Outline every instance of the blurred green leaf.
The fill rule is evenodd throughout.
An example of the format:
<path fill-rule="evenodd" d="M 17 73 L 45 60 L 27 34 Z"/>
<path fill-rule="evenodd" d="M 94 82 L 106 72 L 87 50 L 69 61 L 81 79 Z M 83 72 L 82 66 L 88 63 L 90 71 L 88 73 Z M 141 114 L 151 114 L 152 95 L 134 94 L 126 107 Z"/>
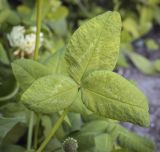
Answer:
<path fill-rule="evenodd" d="M 51 140 L 48 144 L 44 151 L 45 152 L 64 152 L 64 150 L 63 150 L 61 142 L 56 138 L 55 138 Z"/>
<path fill-rule="evenodd" d="M 17 12 L 12 10 L 10 10 L 10 13 L 7 19 L 7 22 L 12 25 L 15 25 L 20 24 L 21 21 L 19 16 Z"/>
<path fill-rule="evenodd" d="M 139 37 L 138 26 L 137 22 L 132 18 L 126 18 L 123 22 L 123 28 L 127 31 L 131 33 L 134 38 L 138 38 Z"/>
<path fill-rule="evenodd" d="M 22 138 L 22 135 L 23 137 L 25 133 L 27 129 L 27 128 L 24 124 L 20 123 L 19 123 L 15 125 L 7 134 L 3 140 L 2 145 L 6 145 L 15 144 Z M 22 121 L 24 121 L 23 119 Z"/>
<path fill-rule="evenodd" d="M 41 122 L 44 129 L 43 132 L 44 136 L 47 137 L 50 132 L 52 128 L 52 122 L 50 117 L 46 115 L 42 115 L 44 116 L 41 116 Z"/>
<path fill-rule="evenodd" d="M 9 132 L 17 123 L 23 121 L 21 119 L 15 118 L 6 118 L 1 116 L 0 119 L 0 144 L 4 138 L 7 134 L 8 132 L 9 134 Z"/>
<path fill-rule="evenodd" d="M 149 51 L 156 50 L 160 47 L 159 46 L 153 39 L 149 39 L 145 40 L 145 43 Z"/>
<path fill-rule="evenodd" d="M 4 114 L 3 115 L 4 117 L 8 117 L 17 118 L 23 120 L 23 122 L 27 124 L 28 122 L 28 118 L 26 118 L 30 116 L 28 116 L 28 112 L 27 110 L 22 103 L 12 102 L 13 103 L 9 103 L 4 105 L 0 107 L 0 112 Z"/>
<path fill-rule="evenodd" d="M 79 130 L 80 130 L 81 127 L 83 123 L 82 120 L 81 115 L 78 113 L 69 113 L 68 115 L 71 125 L 71 131 L 73 132 Z"/>
<path fill-rule="evenodd" d="M 0 151 L 3 152 L 26 152 L 24 147 L 17 145 L 3 145 L 1 146 L 0 147 Z"/>
<path fill-rule="evenodd" d="M 6 9 L 7 10 L 0 11 L 0 24 L 1 24 L 7 20 L 10 14 L 10 10 Z"/>
<path fill-rule="evenodd" d="M 118 149 L 116 150 L 111 151 L 114 152 L 131 152 L 133 151 L 129 151 L 125 149 Z"/>
<path fill-rule="evenodd" d="M 9 7 L 8 1 L 4 0 L 0 0 L 0 11 L 4 9 L 8 9 Z"/>
<path fill-rule="evenodd" d="M 146 58 L 141 55 L 140 55 L 136 53 L 131 53 L 130 52 L 129 57 L 133 63 L 141 72 L 145 74 L 152 75 L 156 73 L 151 61 L 150 61 Z"/>
<path fill-rule="evenodd" d="M 157 59 L 157 60 L 153 62 L 153 65 L 156 71 L 160 72 L 160 59 Z"/>
<path fill-rule="evenodd" d="M 7 54 L 7 53 L 2 44 L 0 42 L 0 61 L 6 64 L 9 64 L 9 60 Z"/>
<path fill-rule="evenodd" d="M 67 25 L 66 20 L 63 19 L 62 21 L 62 19 L 57 21 L 52 21 L 48 22 L 49 26 L 55 33 L 56 34 L 58 34 L 56 35 L 63 37 L 61 36 L 66 36 L 67 34 Z"/>
<path fill-rule="evenodd" d="M 139 136 L 134 133 L 128 131 L 123 128 L 123 130 L 121 127 L 121 132 L 120 130 L 119 135 L 117 141 L 120 146 L 126 149 L 129 149 L 129 151 L 140 152 L 140 151 L 144 152 L 142 151 L 149 152 L 154 152 L 155 150 L 155 146 L 152 140 L 148 139 L 149 138 Z"/>
<path fill-rule="evenodd" d="M 121 52 L 118 59 L 117 64 L 119 66 L 127 68 L 128 66 L 128 64 L 125 57 L 123 53 Z"/>
<path fill-rule="evenodd" d="M 10 67 L 6 66 L 0 65 L 0 101 L 7 101 L 5 100 L 10 99 L 15 96 L 18 90 L 16 84 L 14 77 L 11 71 Z"/>
<path fill-rule="evenodd" d="M 47 17 L 45 18 L 55 20 L 64 19 L 68 14 L 68 9 L 64 6 L 60 6 L 54 9 L 55 8 L 53 8 L 50 13 L 48 13 Z"/>

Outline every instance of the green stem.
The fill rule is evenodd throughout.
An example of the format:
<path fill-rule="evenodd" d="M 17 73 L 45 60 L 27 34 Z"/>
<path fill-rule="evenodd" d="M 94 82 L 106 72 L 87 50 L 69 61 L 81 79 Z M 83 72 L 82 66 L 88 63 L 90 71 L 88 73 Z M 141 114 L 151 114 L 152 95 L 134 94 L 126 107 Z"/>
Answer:
<path fill-rule="evenodd" d="M 34 149 L 37 149 L 38 141 L 38 136 L 40 123 L 40 114 L 38 112 L 37 116 L 37 120 L 35 128 L 34 141 Z"/>
<path fill-rule="evenodd" d="M 34 112 L 32 111 L 30 111 L 30 116 L 29 127 L 28 131 L 27 144 L 27 150 L 31 150 L 32 142 L 33 126 L 34 118 Z"/>
<path fill-rule="evenodd" d="M 39 148 L 36 152 L 42 152 L 42 151 L 46 146 L 51 139 L 55 134 L 57 130 L 58 130 L 62 123 L 68 111 L 67 109 L 65 110 L 64 110 L 62 114 L 59 119 L 58 119 L 56 123 L 51 130 L 49 134 Z"/>
<path fill-rule="evenodd" d="M 38 58 L 39 48 L 40 38 L 41 22 L 41 12 L 42 0 L 37 0 L 37 12 L 36 16 L 37 14 L 36 21 L 36 28 L 37 26 L 36 35 L 36 41 L 34 55 L 34 60 L 37 60 Z M 34 113 L 35 112 L 31 111 L 30 118 L 28 133 L 27 142 L 27 149 L 30 150 L 32 146 L 32 143 L 33 129 Z"/>
<path fill-rule="evenodd" d="M 34 60 L 37 60 L 38 58 L 39 50 L 40 38 L 41 24 L 41 15 L 42 9 L 41 11 L 42 5 L 43 0 L 37 0 L 37 6 L 36 11 L 37 9 L 36 22 L 36 41 L 34 55 Z"/>

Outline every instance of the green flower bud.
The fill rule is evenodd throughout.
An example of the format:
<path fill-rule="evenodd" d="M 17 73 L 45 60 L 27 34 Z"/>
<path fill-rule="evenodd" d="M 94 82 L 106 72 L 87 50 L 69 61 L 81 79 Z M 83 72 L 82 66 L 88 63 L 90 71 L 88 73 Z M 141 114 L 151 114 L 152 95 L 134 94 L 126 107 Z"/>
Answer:
<path fill-rule="evenodd" d="M 69 137 L 66 139 L 65 140 L 63 143 L 63 148 L 65 152 L 77 152 L 78 146 L 77 140 L 76 140 L 73 138 Z"/>

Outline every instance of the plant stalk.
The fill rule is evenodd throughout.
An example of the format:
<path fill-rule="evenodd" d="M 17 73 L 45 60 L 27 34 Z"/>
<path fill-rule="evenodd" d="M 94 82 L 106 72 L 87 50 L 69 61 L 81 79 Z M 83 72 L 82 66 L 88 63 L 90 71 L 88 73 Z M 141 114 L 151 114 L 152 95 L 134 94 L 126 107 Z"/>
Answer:
<path fill-rule="evenodd" d="M 43 0 L 37 0 L 37 9 L 36 7 L 37 12 L 35 13 L 37 13 L 36 18 L 36 41 L 34 55 L 34 60 L 37 60 L 38 58 L 39 51 L 40 39 L 41 24 L 41 14 L 42 10 L 41 12 L 42 4 Z"/>
<path fill-rule="evenodd" d="M 57 130 L 58 130 L 62 123 L 68 111 L 69 110 L 65 109 L 60 117 L 57 121 L 56 123 L 51 130 L 49 134 L 39 148 L 36 152 L 42 152 L 42 151 L 46 146 L 51 139 L 55 134 Z"/>
<path fill-rule="evenodd" d="M 36 7 L 37 12 L 36 17 L 36 41 L 34 55 L 34 60 L 37 60 L 38 59 L 39 49 L 40 38 L 41 22 L 41 11 L 42 1 L 44 0 L 37 0 L 37 7 L 36 5 L 37 9 Z M 28 131 L 27 144 L 27 150 L 31 150 L 32 146 L 33 129 L 34 114 L 33 110 L 32 112 L 31 110 L 30 115 L 29 127 Z"/>
<path fill-rule="evenodd" d="M 31 150 L 32 145 L 32 141 L 33 129 L 34 116 L 34 112 L 32 110 L 30 113 L 29 129 L 28 130 L 27 144 L 27 150 Z"/>
<path fill-rule="evenodd" d="M 38 141 L 38 136 L 40 123 L 40 115 L 41 114 L 37 113 L 37 120 L 35 128 L 34 139 L 34 149 L 37 149 Z"/>

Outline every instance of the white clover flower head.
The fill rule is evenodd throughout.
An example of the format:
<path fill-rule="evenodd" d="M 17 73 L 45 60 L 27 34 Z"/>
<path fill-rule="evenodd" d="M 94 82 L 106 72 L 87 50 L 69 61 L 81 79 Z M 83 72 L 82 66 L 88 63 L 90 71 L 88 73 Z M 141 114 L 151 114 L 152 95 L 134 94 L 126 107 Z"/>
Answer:
<path fill-rule="evenodd" d="M 24 51 L 25 52 L 29 53 L 29 54 L 33 52 L 35 48 L 36 35 L 32 33 L 30 34 L 25 35 L 25 39 L 24 43 L 20 46 L 20 49 Z"/>
<path fill-rule="evenodd" d="M 13 28 L 10 34 L 7 34 L 7 37 L 11 46 L 14 47 L 20 47 L 18 46 L 24 42 L 24 36 L 25 30 L 23 26 L 16 26 L 14 27 Z"/>
<path fill-rule="evenodd" d="M 32 27 L 30 28 L 31 32 L 32 33 L 26 34 L 25 33 L 26 31 L 24 27 L 22 26 L 14 26 L 10 34 L 7 34 L 7 37 L 11 46 L 12 47 L 16 47 L 18 50 L 28 54 L 32 54 L 34 52 L 36 39 L 36 27 Z M 41 31 L 40 36 L 40 46 L 38 47 L 41 47 L 43 42 L 43 34 Z"/>

